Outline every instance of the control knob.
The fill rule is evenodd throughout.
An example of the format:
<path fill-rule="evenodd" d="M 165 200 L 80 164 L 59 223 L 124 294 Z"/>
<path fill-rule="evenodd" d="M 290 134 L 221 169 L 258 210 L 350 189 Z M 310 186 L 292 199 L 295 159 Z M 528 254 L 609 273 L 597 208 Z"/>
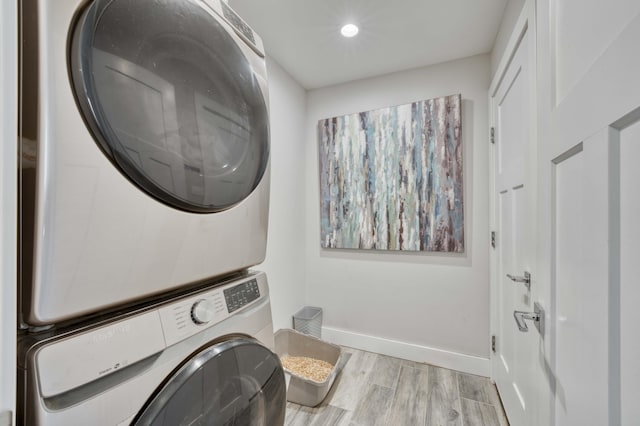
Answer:
<path fill-rule="evenodd" d="M 215 313 L 214 309 L 214 305 L 212 301 L 207 299 L 200 299 L 193 304 L 191 310 L 191 318 L 195 324 L 204 324 L 210 322 L 214 317 Z"/>

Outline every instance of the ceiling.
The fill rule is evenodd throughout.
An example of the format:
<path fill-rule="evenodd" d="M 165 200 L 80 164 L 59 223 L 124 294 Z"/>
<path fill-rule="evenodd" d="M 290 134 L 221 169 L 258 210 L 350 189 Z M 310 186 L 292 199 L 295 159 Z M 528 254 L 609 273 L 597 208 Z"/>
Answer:
<path fill-rule="evenodd" d="M 490 52 L 496 36 L 507 0 L 258 0 L 229 0 L 229 5 L 262 37 L 267 54 L 284 68 L 307 90 L 364 78 Z M 348 39 L 340 36 L 340 28 L 349 21 L 360 26 L 360 32 L 356 37 Z"/>

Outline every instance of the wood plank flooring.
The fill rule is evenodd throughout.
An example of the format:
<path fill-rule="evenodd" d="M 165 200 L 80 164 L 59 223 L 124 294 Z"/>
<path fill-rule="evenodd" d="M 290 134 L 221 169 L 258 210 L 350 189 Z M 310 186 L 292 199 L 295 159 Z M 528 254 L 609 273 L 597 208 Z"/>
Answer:
<path fill-rule="evenodd" d="M 486 426 L 508 426 L 496 389 L 487 378 L 475 376 L 437 367 L 344 347 L 343 351 L 347 354 L 347 361 L 326 398 L 319 406 L 311 408 L 288 402 L 287 406 L 285 424 L 289 426 Z"/>

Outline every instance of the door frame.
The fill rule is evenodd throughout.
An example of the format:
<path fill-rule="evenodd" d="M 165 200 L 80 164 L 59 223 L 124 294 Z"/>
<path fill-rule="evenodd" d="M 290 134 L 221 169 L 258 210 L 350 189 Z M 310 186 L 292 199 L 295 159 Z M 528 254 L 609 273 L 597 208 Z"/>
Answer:
<path fill-rule="evenodd" d="M 495 107 L 496 96 L 501 83 L 525 33 L 528 33 L 528 39 L 531 46 L 530 53 L 530 105 L 529 112 L 530 116 L 529 139 L 533 143 L 537 142 L 536 99 L 537 90 L 536 81 L 536 39 L 535 0 L 525 0 L 525 3 L 515 25 L 491 82 L 488 93 L 490 130 L 496 127 Z M 500 345 L 500 337 L 498 333 L 499 292 L 500 284 L 498 275 L 497 250 L 490 246 L 489 262 L 490 286 L 490 335 L 496 337 L 496 345 Z M 497 230 L 497 220 L 495 184 L 496 180 L 495 171 L 495 161 L 496 145 L 490 142 L 489 168 L 490 226 L 489 233 Z M 495 353 L 491 350 L 489 355 L 491 367 L 491 379 L 495 383 L 494 363 L 496 359 Z M 532 298 L 535 293 L 536 269 L 534 264 L 532 270 Z M 528 160 L 536 162 L 537 158 Z M 531 168 L 535 171 L 536 167 Z"/>
<path fill-rule="evenodd" d="M 2 202 L 0 213 L 0 233 L 2 237 L 0 243 L 0 339 L 2 346 L 0 353 L 0 425 L 15 424 L 16 383 L 17 281 L 17 181 L 18 101 L 18 1 L 2 1 L 0 5 L 0 52 L 8 65 L 0 67 L 0 135 L 2 142 L 0 146 L 0 198 Z"/>

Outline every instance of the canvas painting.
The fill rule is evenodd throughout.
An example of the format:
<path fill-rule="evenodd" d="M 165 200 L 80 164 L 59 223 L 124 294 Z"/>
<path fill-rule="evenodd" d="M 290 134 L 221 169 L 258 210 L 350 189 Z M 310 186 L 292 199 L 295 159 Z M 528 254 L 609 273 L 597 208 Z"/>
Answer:
<path fill-rule="evenodd" d="M 326 248 L 388 250 L 393 251 L 464 252 L 463 153 L 461 134 L 461 94 L 320 120 L 318 126 L 321 220 L 321 247 Z"/>

